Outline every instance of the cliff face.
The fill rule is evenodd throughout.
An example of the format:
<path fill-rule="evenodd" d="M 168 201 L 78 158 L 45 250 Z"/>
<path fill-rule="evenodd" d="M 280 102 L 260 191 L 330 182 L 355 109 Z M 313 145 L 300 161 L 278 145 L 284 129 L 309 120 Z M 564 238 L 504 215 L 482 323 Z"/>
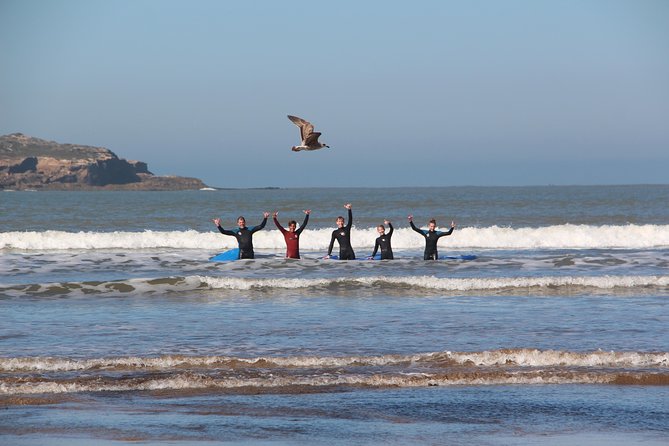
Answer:
<path fill-rule="evenodd" d="M 0 189 L 98 189 L 165 190 L 198 189 L 207 186 L 198 179 L 172 176 L 161 177 L 155 176 L 149 171 L 146 163 L 139 161 L 129 161 L 121 158 L 106 148 L 68 144 L 60 144 L 24 135 L 20 133 L 0 136 Z"/>

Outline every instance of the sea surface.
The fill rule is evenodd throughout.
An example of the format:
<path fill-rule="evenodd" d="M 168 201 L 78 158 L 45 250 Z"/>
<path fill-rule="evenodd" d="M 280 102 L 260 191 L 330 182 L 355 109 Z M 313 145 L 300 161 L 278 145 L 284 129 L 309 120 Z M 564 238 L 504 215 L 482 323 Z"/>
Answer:
<path fill-rule="evenodd" d="M 317 444 L 334 445 L 485 444 L 666 444 L 669 437 L 669 185 L 632 186 L 273 189 L 166 192 L 0 192 L 0 444 Z M 313 212 L 301 239 L 302 260 L 284 260 L 285 243 L 271 220 L 253 237 L 257 259 L 215 263 L 209 257 L 236 246 L 235 239 L 220 234 L 211 220 L 220 216 L 224 228 L 233 228 L 240 214 L 253 226 L 261 223 L 263 211 L 279 211 L 279 221 L 303 220 L 305 208 Z M 353 207 L 352 243 L 359 261 L 324 260 L 335 221 L 349 201 Z M 475 260 L 422 261 L 424 239 L 408 227 L 407 214 L 423 229 L 432 217 L 443 231 L 456 222 L 454 234 L 438 241 L 442 256 L 476 256 Z M 393 221 L 394 261 L 367 261 L 384 218 Z"/>

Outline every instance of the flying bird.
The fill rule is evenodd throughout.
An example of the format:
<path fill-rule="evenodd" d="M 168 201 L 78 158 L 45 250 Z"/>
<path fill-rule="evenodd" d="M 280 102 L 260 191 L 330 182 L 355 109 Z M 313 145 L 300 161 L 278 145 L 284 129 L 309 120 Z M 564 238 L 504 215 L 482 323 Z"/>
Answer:
<path fill-rule="evenodd" d="M 296 125 L 300 128 L 301 140 L 301 144 L 297 146 L 293 146 L 291 150 L 296 151 L 306 150 L 310 151 L 320 149 L 325 147 L 329 148 L 329 145 L 319 142 L 318 139 L 321 134 L 320 132 L 314 132 L 314 126 L 309 122 L 296 116 L 288 115 L 288 118 Z"/>

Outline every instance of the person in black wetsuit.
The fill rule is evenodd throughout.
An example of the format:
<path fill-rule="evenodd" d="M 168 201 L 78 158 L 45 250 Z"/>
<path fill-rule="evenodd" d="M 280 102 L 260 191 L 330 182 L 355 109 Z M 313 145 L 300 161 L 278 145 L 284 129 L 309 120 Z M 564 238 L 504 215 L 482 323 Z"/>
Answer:
<path fill-rule="evenodd" d="M 387 220 L 383 222 L 389 226 L 389 231 L 386 235 L 384 225 L 380 225 L 377 227 L 377 231 L 380 235 L 376 240 L 374 249 L 370 259 L 373 259 L 379 248 L 381 252 L 381 260 L 394 259 L 394 258 L 391 246 L 391 239 L 394 229 L 391 222 Z"/>
<path fill-rule="evenodd" d="M 264 228 L 266 224 L 268 216 L 271 215 L 267 212 L 264 212 L 264 218 L 261 224 L 250 229 L 246 227 L 245 217 L 241 216 L 237 219 L 238 229 L 234 230 L 225 230 L 220 226 L 221 219 L 217 218 L 213 220 L 214 223 L 220 232 L 225 235 L 234 236 L 237 240 L 239 248 L 239 259 L 254 259 L 254 252 L 252 240 L 252 237 L 254 233 Z"/>
<path fill-rule="evenodd" d="M 409 214 L 408 218 L 412 229 L 422 235 L 425 239 L 424 260 L 438 260 L 437 242 L 440 237 L 451 235 L 455 227 L 455 223 L 451 221 L 451 228 L 448 232 L 436 231 L 436 221 L 433 219 L 428 222 L 428 230 L 423 230 L 416 227 L 413 222 L 413 216 Z"/>
<path fill-rule="evenodd" d="M 341 216 L 337 217 L 337 222 L 338 229 L 333 231 L 326 258 L 329 258 L 333 249 L 335 240 L 337 240 L 340 248 L 339 255 L 339 260 L 355 260 L 355 255 L 350 242 L 350 231 L 353 223 L 352 210 L 352 205 L 349 203 L 344 206 L 348 211 L 348 223 L 344 226 L 344 217 Z"/>

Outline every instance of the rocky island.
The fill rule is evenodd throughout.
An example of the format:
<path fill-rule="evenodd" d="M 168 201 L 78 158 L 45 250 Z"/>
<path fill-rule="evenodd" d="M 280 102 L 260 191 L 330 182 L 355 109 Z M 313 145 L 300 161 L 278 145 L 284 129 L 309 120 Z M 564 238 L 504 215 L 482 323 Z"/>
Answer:
<path fill-rule="evenodd" d="M 0 136 L 0 190 L 4 189 L 23 190 L 28 189 L 47 190 L 178 190 L 199 189 L 207 187 L 200 179 L 175 176 L 156 176 L 149 171 L 147 163 L 139 161 L 130 161 L 119 157 L 109 149 L 98 147 L 70 144 L 62 144 L 25 135 L 21 133 Z"/>

